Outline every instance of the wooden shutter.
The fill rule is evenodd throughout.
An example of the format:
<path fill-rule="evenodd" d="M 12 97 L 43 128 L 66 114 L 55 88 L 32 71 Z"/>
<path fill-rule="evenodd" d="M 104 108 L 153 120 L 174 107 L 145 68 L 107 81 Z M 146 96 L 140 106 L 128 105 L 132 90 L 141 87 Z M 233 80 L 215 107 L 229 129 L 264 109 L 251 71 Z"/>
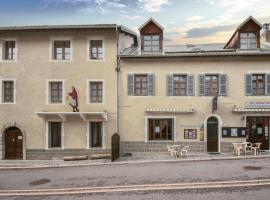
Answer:
<path fill-rule="evenodd" d="M 148 95 L 155 95 L 155 78 L 154 74 L 148 74 Z"/>
<path fill-rule="evenodd" d="M 219 77 L 219 95 L 222 96 L 226 96 L 227 94 L 227 78 L 226 74 L 221 74 Z"/>
<path fill-rule="evenodd" d="M 130 96 L 134 95 L 134 75 L 133 74 L 129 74 L 127 78 L 128 80 L 127 81 L 127 85 L 128 95 Z"/>
<path fill-rule="evenodd" d="M 250 74 L 246 74 L 245 77 L 245 90 L 246 96 L 251 96 L 252 94 L 252 75 Z"/>
<path fill-rule="evenodd" d="M 266 87 L 265 92 L 266 90 L 266 95 L 269 95 L 270 97 L 270 74 L 266 74 Z"/>
<path fill-rule="evenodd" d="M 173 75 L 172 74 L 168 74 L 167 77 L 167 96 L 173 96 Z"/>
<path fill-rule="evenodd" d="M 189 96 L 193 96 L 194 94 L 194 82 L 193 75 L 189 74 L 187 76 L 187 95 Z"/>
<path fill-rule="evenodd" d="M 204 96 L 205 94 L 205 75 L 204 74 L 200 74 L 199 77 L 199 94 L 200 96 Z"/>

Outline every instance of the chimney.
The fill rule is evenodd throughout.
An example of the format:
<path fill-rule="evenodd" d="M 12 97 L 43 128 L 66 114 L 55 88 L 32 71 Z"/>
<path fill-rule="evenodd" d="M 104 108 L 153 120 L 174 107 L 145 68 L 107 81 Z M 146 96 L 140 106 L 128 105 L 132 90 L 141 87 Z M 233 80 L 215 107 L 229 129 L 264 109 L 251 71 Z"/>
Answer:
<path fill-rule="evenodd" d="M 267 23 L 263 24 L 263 31 L 262 36 L 263 38 L 262 39 L 266 42 L 270 42 L 270 33 L 269 26 L 270 28 L 270 23 Z"/>

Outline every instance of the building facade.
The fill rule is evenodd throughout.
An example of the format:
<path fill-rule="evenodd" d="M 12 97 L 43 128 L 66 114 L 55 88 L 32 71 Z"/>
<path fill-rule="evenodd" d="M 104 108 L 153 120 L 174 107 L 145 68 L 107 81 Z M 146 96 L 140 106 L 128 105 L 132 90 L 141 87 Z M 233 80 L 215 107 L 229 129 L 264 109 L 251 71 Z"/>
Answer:
<path fill-rule="evenodd" d="M 118 51 L 131 45 L 136 41 L 136 35 L 125 27 L 112 24 L 104 25 L 68 26 L 13 27 L 0 27 L 0 83 L 1 87 L 0 120 L 1 127 L 0 136 L 0 159 L 56 159 L 64 156 L 81 155 L 88 155 L 94 152 L 109 152 L 111 135 L 117 131 L 117 110 L 116 72 Z M 79 112 L 74 112 L 70 104 L 73 98 L 77 101 Z M 72 90 L 73 85 L 76 92 Z"/>
<path fill-rule="evenodd" d="M 122 53 L 120 66 L 121 70 L 120 129 L 123 153 L 144 154 L 142 153 L 167 152 L 166 145 L 175 144 L 189 145 L 192 152 L 232 152 L 233 148 L 232 142 L 262 142 L 262 150 L 269 150 L 270 93 L 270 61 L 269 40 L 264 36 L 269 34 L 269 30 L 266 24 L 262 31 L 262 26 L 254 17 L 250 17 L 237 27 L 237 29 L 227 44 L 192 45 L 172 46 L 163 46 L 163 27 L 153 19 L 149 19 L 140 29 L 140 46 L 127 49 Z"/>
<path fill-rule="evenodd" d="M 111 147 L 111 136 L 115 133 L 119 133 L 121 142 L 121 153 L 143 154 L 148 153 L 166 153 L 168 144 L 177 144 L 190 145 L 192 152 L 232 152 L 232 142 L 240 142 L 244 141 L 261 142 L 263 150 L 269 150 L 270 98 L 270 64 L 269 25 L 262 26 L 256 19 L 250 17 L 237 27 L 237 29 L 227 44 L 186 45 L 166 46 L 163 39 L 164 28 L 152 18 L 139 28 L 140 36 L 127 28 L 113 24 L 93 25 L 17 27 L 0 27 L 0 159 L 56 159 L 73 155 L 89 155 L 93 153 L 109 152 Z"/>

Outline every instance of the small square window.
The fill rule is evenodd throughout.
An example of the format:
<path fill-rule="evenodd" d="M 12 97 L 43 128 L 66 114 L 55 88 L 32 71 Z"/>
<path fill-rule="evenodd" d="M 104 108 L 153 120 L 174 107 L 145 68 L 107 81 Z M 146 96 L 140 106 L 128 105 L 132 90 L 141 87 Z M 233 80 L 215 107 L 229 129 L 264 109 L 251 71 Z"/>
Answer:
<path fill-rule="evenodd" d="M 99 81 L 94 81 L 89 83 L 90 85 L 90 102 L 93 103 L 102 103 L 103 101 L 103 82 Z"/>
<path fill-rule="evenodd" d="M 62 41 L 58 40 L 60 41 L 54 41 L 54 59 L 57 60 L 71 60 L 71 42 L 69 41 Z"/>
<path fill-rule="evenodd" d="M 90 59 L 97 60 L 103 60 L 104 55 L 103 54 L 103 40 L 91 40 L 90 43 Z"/>
<path fill-rule="evenodd" d="M 3 54 L 4 52 L 3 57 L 3 59 L 6 60 L 15 60 L 15 51 L 16 45 L 15 41 L 5 41 L 4 43 Z"/>
<path fill-rule="evenodd" d="M 62 103 L 63 101 L 63 83 L 60 81 L 53 81 L 49 83 L 49 90 L 50 88 L 49 95 L 50 103 Z"/>
<path fill-rule="evenodd" d="M 14 101 L 14 81 L 9 81 L 9 80 L 7 81 L 3 81 L 2 84 L 2 102 L 5 103 L 13 103 Z"/>

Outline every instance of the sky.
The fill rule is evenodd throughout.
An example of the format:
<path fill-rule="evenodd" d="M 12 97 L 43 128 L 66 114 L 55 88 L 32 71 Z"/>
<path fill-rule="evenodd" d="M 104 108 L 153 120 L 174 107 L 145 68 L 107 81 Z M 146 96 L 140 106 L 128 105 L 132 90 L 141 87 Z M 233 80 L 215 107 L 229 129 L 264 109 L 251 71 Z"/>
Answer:
<path fill-rule="evenodd" d="M 229 39 L 238 25 L 251 15 L 262 23 L 270 23 L 270 0 L 0 0 L 0 26 L 46 25 L 86 24 L 98 24 L 102 23 L 111 24 L 119 24 L 124 25 L 136 32 L 141 25 L 151 17 L 160 23 L 164 28 L 165 43 L 168 45 L 187 44 L 224 43 L 226 43 Z"/>

